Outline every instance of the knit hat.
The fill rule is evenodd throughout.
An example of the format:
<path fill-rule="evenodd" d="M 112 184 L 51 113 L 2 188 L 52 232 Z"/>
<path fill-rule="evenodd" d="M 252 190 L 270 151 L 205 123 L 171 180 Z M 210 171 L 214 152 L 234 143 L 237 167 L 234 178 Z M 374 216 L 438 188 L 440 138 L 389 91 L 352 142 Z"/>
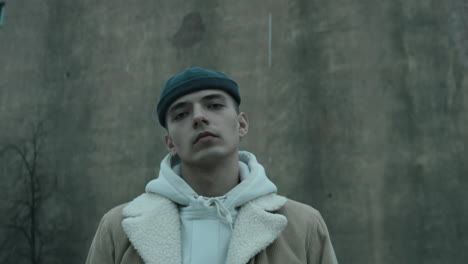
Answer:
<path fill-rule="evenodd" d="M 241 100 L 237 83 L 224 74 L 216 71 L 208 70 L 197 67 L 189 68 L 184 71 L 177 74 L 171 78 L 166 82 L 161 94 L 159 102 L 157 106 L 157 111 L 159 122 L 162 126 L 166 128 L 166 113 L 170 105 L 180 97 L 193 92 L 208 89 L 218 89 L 226 92 L 233 97 L 233 98 L 239 105 Z"/>

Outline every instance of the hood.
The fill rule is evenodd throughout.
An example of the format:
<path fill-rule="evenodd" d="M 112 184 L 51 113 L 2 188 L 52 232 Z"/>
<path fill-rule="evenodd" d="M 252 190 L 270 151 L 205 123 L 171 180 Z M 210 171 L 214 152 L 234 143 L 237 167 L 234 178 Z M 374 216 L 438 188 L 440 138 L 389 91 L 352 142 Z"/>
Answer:
<path fill-rule="evenodd" d="M 256 158 L 252 153 L 245 151 L 239 151 L 239 162 L 241 182 L 227 193 L 223 197 L 223 203 L 227 208 L 232 209 L 241 206 L 250 201 L 261 196 L 271 193 L 276 193 L 277 189 L 275 185 L 267 178 L 263 166 L 257 162 Z M 171 163 L 171 155 L 167 155 L 161 162 L 159 176 L 158 178 L 149 182 L 146 187 L 146 192 L 159 194 L 169 199 L 178 204 L 187 206 L 196 202 L 199 196 L 180 176 L 180 165 Z"/>

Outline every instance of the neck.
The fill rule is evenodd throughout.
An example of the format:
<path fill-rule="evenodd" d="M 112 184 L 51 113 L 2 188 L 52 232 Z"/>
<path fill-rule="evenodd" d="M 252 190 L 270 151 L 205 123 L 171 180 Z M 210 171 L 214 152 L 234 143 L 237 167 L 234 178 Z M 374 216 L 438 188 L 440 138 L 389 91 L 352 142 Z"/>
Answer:
<path fill-rule="evenodd" d="M 214 197 L 221 196 L 227 193 L 239 183 L 240 176 L 238 160 L 238 153 L 233 153 L 235 154 L 228 157 L 209 166 L 199 166 L 192 164 L 181 163 L 181 173 L 182 177 L 191 187 L 197 194 L 207 197 Z"/>

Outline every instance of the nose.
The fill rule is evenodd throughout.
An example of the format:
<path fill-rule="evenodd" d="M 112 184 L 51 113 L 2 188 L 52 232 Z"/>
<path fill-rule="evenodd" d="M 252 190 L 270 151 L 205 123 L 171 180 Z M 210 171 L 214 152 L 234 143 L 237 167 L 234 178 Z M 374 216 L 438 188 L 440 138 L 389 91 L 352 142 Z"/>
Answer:
<path fill-rule="evenodd" d="M 200 126 L 208 125 L 209 123 L 206 116 L 206 113 L 202 106 L 198 104 L 195 104 L 193 107 L 193 128 L 196 129 Z"/>

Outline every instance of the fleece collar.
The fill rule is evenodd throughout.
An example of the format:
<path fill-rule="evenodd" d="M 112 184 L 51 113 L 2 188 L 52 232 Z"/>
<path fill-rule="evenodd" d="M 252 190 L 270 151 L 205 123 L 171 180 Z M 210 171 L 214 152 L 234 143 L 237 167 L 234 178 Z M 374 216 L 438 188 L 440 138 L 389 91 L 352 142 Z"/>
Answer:
<path fill-rule="evenodd" d="M 159 263 L 172 264 L 181 264 L 182 260 L 180 220 L 177 205 L 170 200 L 160 195 L 152 193 L 146 193 L 141 195 L 127 205 L 123 210 L 124 219 L 122 223 L 123 228 L 132 244 L 146 264 L 155 264 Z M 254 256 L 273 242 L 281 233 L 287 223 L 286 217 L 280 214 L 272 213 L 286 204 L 286 198 L 275 194 L 269 194 L 250 201 L 240 208 L 234 227 L 228 252 L 226 264 L 241 264 L 246 263 Z"/>

